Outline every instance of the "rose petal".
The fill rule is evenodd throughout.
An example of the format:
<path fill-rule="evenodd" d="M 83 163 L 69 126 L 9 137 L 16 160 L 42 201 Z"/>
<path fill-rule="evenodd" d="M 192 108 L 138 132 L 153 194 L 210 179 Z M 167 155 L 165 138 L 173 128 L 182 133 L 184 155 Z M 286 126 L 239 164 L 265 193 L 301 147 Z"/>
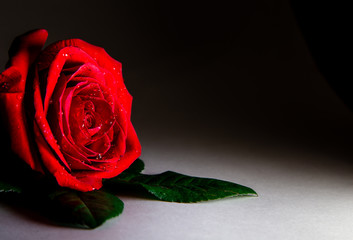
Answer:
<path fill-rule="evenodd" d="M 8 68 L 0 76 L 0 100 L 2 112 L 7 114 L 7 116 L 3 118 L 11 138 L 11 147 L 14 152 L 35 170 L 42 172 L 44 172 L 38 160 L 33 152 L 32 142 L 29 141 L 28 128 L 23 102 L 27 76 L 29 67 L 33 62 L 40 52 L 46 40 L 47 36 L 46 30 L 37 30 L 23 34 L 15 39 L 12 44 L 9 51 L 10 59 L 7 64 Z"/>
<path fill-rule="evenodd" d="M 104 96 L 98 83 L 90 83 L 85 86 L 79 89 L 81 90 L 77 91 L 76 95 L 84 96 L 89 97 L 95 97 L 99 98 L 104 99 Z M 83 78 L 83 80 L 88 80 L 88 78 Z"/>
<path fill-rule="evenodd" d="M 106 158 L 111 158 L 116 159 L 114 158 L 119 158 L 124 155 L 124 154 L 126 150 L 126 136 L 122 129 L 121 129 L 120 125 L 116 124 L 114 126 L 114 136 L 112 141 L 111 142 L 111 147 L 107 153 L 105 155 Z"/>
<path fill-rule="evenodd" d="M 130 119 L 131 113 L 132 97 L 127 90 L 124 84 L 124 81 L 121 74 L 108 71 L 104 69 L 100 71 L 102 71 L 105 77 L 106 87 L 110 90 L 111 94 L 114 98 L 114 102 L 119 102 L 121 106 L 126 112 L 127 113 L 128 119 Z"/>
<path fill-rule="evenodd" d="M 43 29 L 38 29 L 40 30 L 35 30 L 16 37 L 11 46 L 9 51 L 10 59 L 6 66 L 13 66 L 17 68 L 21 75 L 21 81 L 16 85 L 21 89 L 18 91 L 24 91 L 29 67 L 32 64 L 39 54 L 46 41 L 48 35 L 47 31 Z"/>
<path fill-rule="evenodd" d="M 126 146 L 127 146 L 125 154 L 120 159 L 119 157 L 111 159 L 116 161 L 115 162 L 109 163 L 105 163 L 99 166 L 101 169 L 105 167 L 105 171 L 101 172 L 78 172 L 72 173 L 78 178 L 82 177 L 89 178 L 95 178 L 99 179 L 106 178 L 111 178 L 116 176 L 125 170 L 140 156 L 141 152 L 141 146 L 139 142 L 135 131 L 131 123 L 130 123 L 128 127 L 128 135 L 126 141 Z"/>
<path fill-rule="evenodd" d="M 66 158 L 69 163 L 70 166 L 72 170 L 87 170 L 98 171 L 102 171 L 102 169 L 98 168 L 95 167 L 90 164 L 85 163 L 87 162 L 82 161 L 79 159 L 73 157 L 73 156 L 64 153 L 65 158 Z"/>
<path fill-rule="evenodd" d="M 99 131 L 94 135 L 92 136 L 91 140 L 93 141 L 98 138 L 99 138 L 108 132 L 112 127 L 115 122 L 115 115 L 114 115 L 110 106 L 104 99 L 93 97 L 80 96 L 80 99 L 88 101 L 91 101 L 95 107 L 96 126 L 100 127 Z"/>
<path fill-rule="evenodd" d="M 38 171 L 43 172 L 41 165 L 35 154 L 33 154 L 34 147 L 32 142 L 29 141 L 28 131 L 28 127 L 24 110 L 23 100 L 24 96 L 23 92 L 8 93 L 4 92 L 0 92 L 0 109 L 2 114 L 6 114 L 2 119 L 5 125 L 1 127 L 7 130 L 11 138 L 11 147 L 12 151 L 18 155 L 22 159 L 33 169 Z M 0 77 L 0 85 L 5 82 L 12 81 L 6 77 L 9 71 L 12 71 L 13 67 L 4 72 Z M 14 76 L 12 73 L 8 76 Z"/>
<path fill-rule="evenodd" d="M 58 55 L 54 57 L 56 58 L 50 64 L 48 75 L 46 79 L 45 90 L 40 92 L 45 92 L 44 103 L 44 110 L 46 114 L 48 106 L 54 90 L 65 63 L 74 61 L 76 64 L 81 63 L 82 67 L 80 67 L 76 74 L 80 74 L 80 69 L 84 69 L 90 63 L 94 63 L 94 61 L 91 57 L 81 50 L 77 48 L 72 47 L 68 47 L 59 51 Z M 45 63 L 42 62 L 42 64 L 38 64 L 38 67 Z"/>
<path fill-rule="evenodd" d="M 46 118 L 46 116 L 44 113 L 43 104 L 40 92 L 40 88 L 39 79 L 38 75 L 34 75 L 34 104 L 35 112 L 34 116 L 35 120 L 35 124 L 41 132 L 41 133 L 47 142 L 56 154 L 60 160 L 62 164 L 64 164 L 68 169 L 69 167 L 57 144 L 50 127 Z M 37 73 L 37 71 L 34 72 Z"/>
<path fill-rule="evenodd" d="M 95 152 L 100 156 L 102 156 L 97 159 L 102 158 L 102 157 L 110 148 L 111 146 L 109 137 L 106 135 L 103 136 L 103 137 L 95 141 L 86 147 L 88 148 Z"/>
<path fill-rule="evenodd" d="M 48 46 L 43 52 L 43 62 L 47 63 L 53 61 L 53 55 L 56 55 L 60 49 L 71 46 L 72 47 L 76 47 L 81 49 L 94 59 L 97 63 L 102 69 L 101 70 L 105 75 L 105 86 L 109 89 L 111 89 L 111 94 L 117 99 L 113 99 L 119 101 L 127 112 L 128 117 L 130 118 L 131 112 L 131 108 L 132 98 L 124 85 L 124 81 L 122 76 L 121 63 L 109 56 L 103 48 L 95 46 L 84 41 L 79 39 L 71 39 L 59 41 Z M 42 66 L 45 67 L 45 65 Z"/>
<path fill-rule="evenodd" d="M 65 120 L 65 115 L 68 116 L 67 110 L 63 112 L 62 108 L 62 97 L 63 99 L 62 93 L 66 86 L 67 80 L 60 80 L 58 85 L 54 92 L 53 97 L 55 99 L 60 99 L 57 101 L 53 101 L 53 104 L 50 105 L 47 118 L 50 120 L 49 122 L 52 129 L 53 129 L 53 133 L 63 153 L 67 153 L 75 158 L 88 163 L 91 162 L 87 158 L 87 154 L 79 150 L 75 145 L 68 128 L 64 129 L 64 127 L 69 124 L 64 124 L 68 119 Z M 71 102 L 71 98 L 68 96 L 66 96 L 66 100 L 69 101 L 67 108 L 69 109 Z M 61 76 L 60 78 L 71 79 L 67 76 Z M 83 85 L 86 83 L 78 83 Z M 96 156 L 92 153 L 92 157 Z"/>

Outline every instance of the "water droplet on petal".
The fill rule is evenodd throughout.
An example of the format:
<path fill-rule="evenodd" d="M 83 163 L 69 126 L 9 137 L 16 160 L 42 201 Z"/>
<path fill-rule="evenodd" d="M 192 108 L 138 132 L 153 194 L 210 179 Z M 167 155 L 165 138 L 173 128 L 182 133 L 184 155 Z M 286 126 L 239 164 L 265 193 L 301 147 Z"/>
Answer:
<path fill-rule="evenodd" d="M 5 89 L 5 90 L 8 89 L 9 85 L 7 82 L 4 82 L 0 84 L 0 88 Z"/>

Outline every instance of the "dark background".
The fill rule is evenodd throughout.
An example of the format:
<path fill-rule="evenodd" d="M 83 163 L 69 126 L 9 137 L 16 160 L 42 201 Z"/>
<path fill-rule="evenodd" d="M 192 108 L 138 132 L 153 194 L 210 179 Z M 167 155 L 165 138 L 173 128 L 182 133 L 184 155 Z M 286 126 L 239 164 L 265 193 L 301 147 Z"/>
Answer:
<path fill-rule="evenodd" d="M 2 2 L 0 20 L 0 65 L 4 66 L 7 60 L 7 50 L 15 36 L 36 28 L 46 28 L 49 32 L 48 43 L 65 38 L 80 38 L 90 43 L 104 47 L 109 54 L 123 64 L 123 73 L 127 87 L 134 98 L 132 119 L 144 149 L 149 147 L 151 142 L 161 142 L 170 141 L 170 145 L 185 145 L 189 148 L 206 146 L 207 141 L 230 144 L 230 149 L 237 144 L 252 146 L 250 149 L 294 146 L 298 149 L 308 149 L 329 154 L 342 154 L 349 160 L 352 155 L 353 114 L 335 91 L 335 84 L 346 77 L 342 71 L 337 72 L 338 58 L 327 58 L 325 52 L 335 47 L 320 40 L 320 31 L 312 32 L 320 26 L 323 32 L 335 31 L 336 36 L 341 36 L 335 25 L 325 28 L 327 22 L 317 21 L 313 23 L 310 17 L 326 19 L 330 15 L 324 13 L 336 6 L 327 6 L 320 10 L 315 7 L 321 5 L 297 3 L 293 7 L 289 1 L 240 1 L 232 4 L 224 1 L 210 3 L 191 1 L 15 1 Z M 344 88 L 343 100 L 349 93 L 349 88 Z M 330 16 L 330 22 L 337 18 Z M 321 47 L 314 42 L 321 42 Z M 336 40 L 335 44 L 343 42 Z"/>

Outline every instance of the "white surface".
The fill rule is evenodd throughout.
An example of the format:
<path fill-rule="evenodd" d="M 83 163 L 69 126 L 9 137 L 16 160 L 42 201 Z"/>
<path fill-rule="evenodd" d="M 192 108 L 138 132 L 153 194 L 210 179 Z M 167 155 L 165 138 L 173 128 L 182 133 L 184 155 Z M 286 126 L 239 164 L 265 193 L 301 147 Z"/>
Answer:
<path fill-rule="evenodd" d="M 155 173 L 167 170 L 172 170 L 191 175 L 217 178 L 232 181 L 252 187 L 258 192 L 259 197 L 243 198 L 235 198 L 192 204 L 169 203 L 126 196 L 120 196 L 125 203 L 125 210 L 121 216 L 110 220 L 96 230 L 82 230 L 53 226 L 24 214 L 17 213 L 2 203 L 0 210 L 0 235 L 2 240 L 43 239 L 49 240 L 64 239 L 88 240 L 93 239 L 204 239 L 242 239 L 246 240 L 259 239 L 328 239 L 352 239 L 353 211 L 353 181 L 350 164 L 338 164 L 346 159 L 342 156 L 338 160 L 339 154 L 330 157 L 323 154 L 283 146 L 274 150 L 265 145 L 258 147 L 241 144 L 233 145 L 216 143 L 212 140 L 204 140 L 200 143 L 194 144 L 184 145 L 182 139 L 175 139 L 170 141 L 156 141 L 152 144 L 146 143 L 143 157 L 146 163 L 146 173 Z M 214 150 L 206 152 L 207 146 Z"/>

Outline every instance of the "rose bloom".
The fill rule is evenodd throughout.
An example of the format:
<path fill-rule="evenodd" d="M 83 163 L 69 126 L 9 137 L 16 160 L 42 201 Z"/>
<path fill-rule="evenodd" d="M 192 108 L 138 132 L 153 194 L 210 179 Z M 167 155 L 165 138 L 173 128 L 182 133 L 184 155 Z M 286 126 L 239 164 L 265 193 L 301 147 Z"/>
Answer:
<path fill-rule="evenodd" d="M 60 186 L 67 187 L 81 191 L 89 191 L 102 188 L 102 178 L 113 178 L 129 167 L 131 163 L 139 157 L 141 152 L 141 147 L 130 119 L 132 99 L 124 84 L 120 63 L 112 58 L 101 48 L 77 39 L 63 40 L 50 45 L 42 50 L 48 34 L 46 30 L 36 30 L 17 37 L 14 41 L 9 52 L 10 58 L 5 71 L 0 74 L 0 104 L 5 126 L 0 127 L 8 129 L 11 140 L 11 149 L 34 170 L 54 176 Z"/>

